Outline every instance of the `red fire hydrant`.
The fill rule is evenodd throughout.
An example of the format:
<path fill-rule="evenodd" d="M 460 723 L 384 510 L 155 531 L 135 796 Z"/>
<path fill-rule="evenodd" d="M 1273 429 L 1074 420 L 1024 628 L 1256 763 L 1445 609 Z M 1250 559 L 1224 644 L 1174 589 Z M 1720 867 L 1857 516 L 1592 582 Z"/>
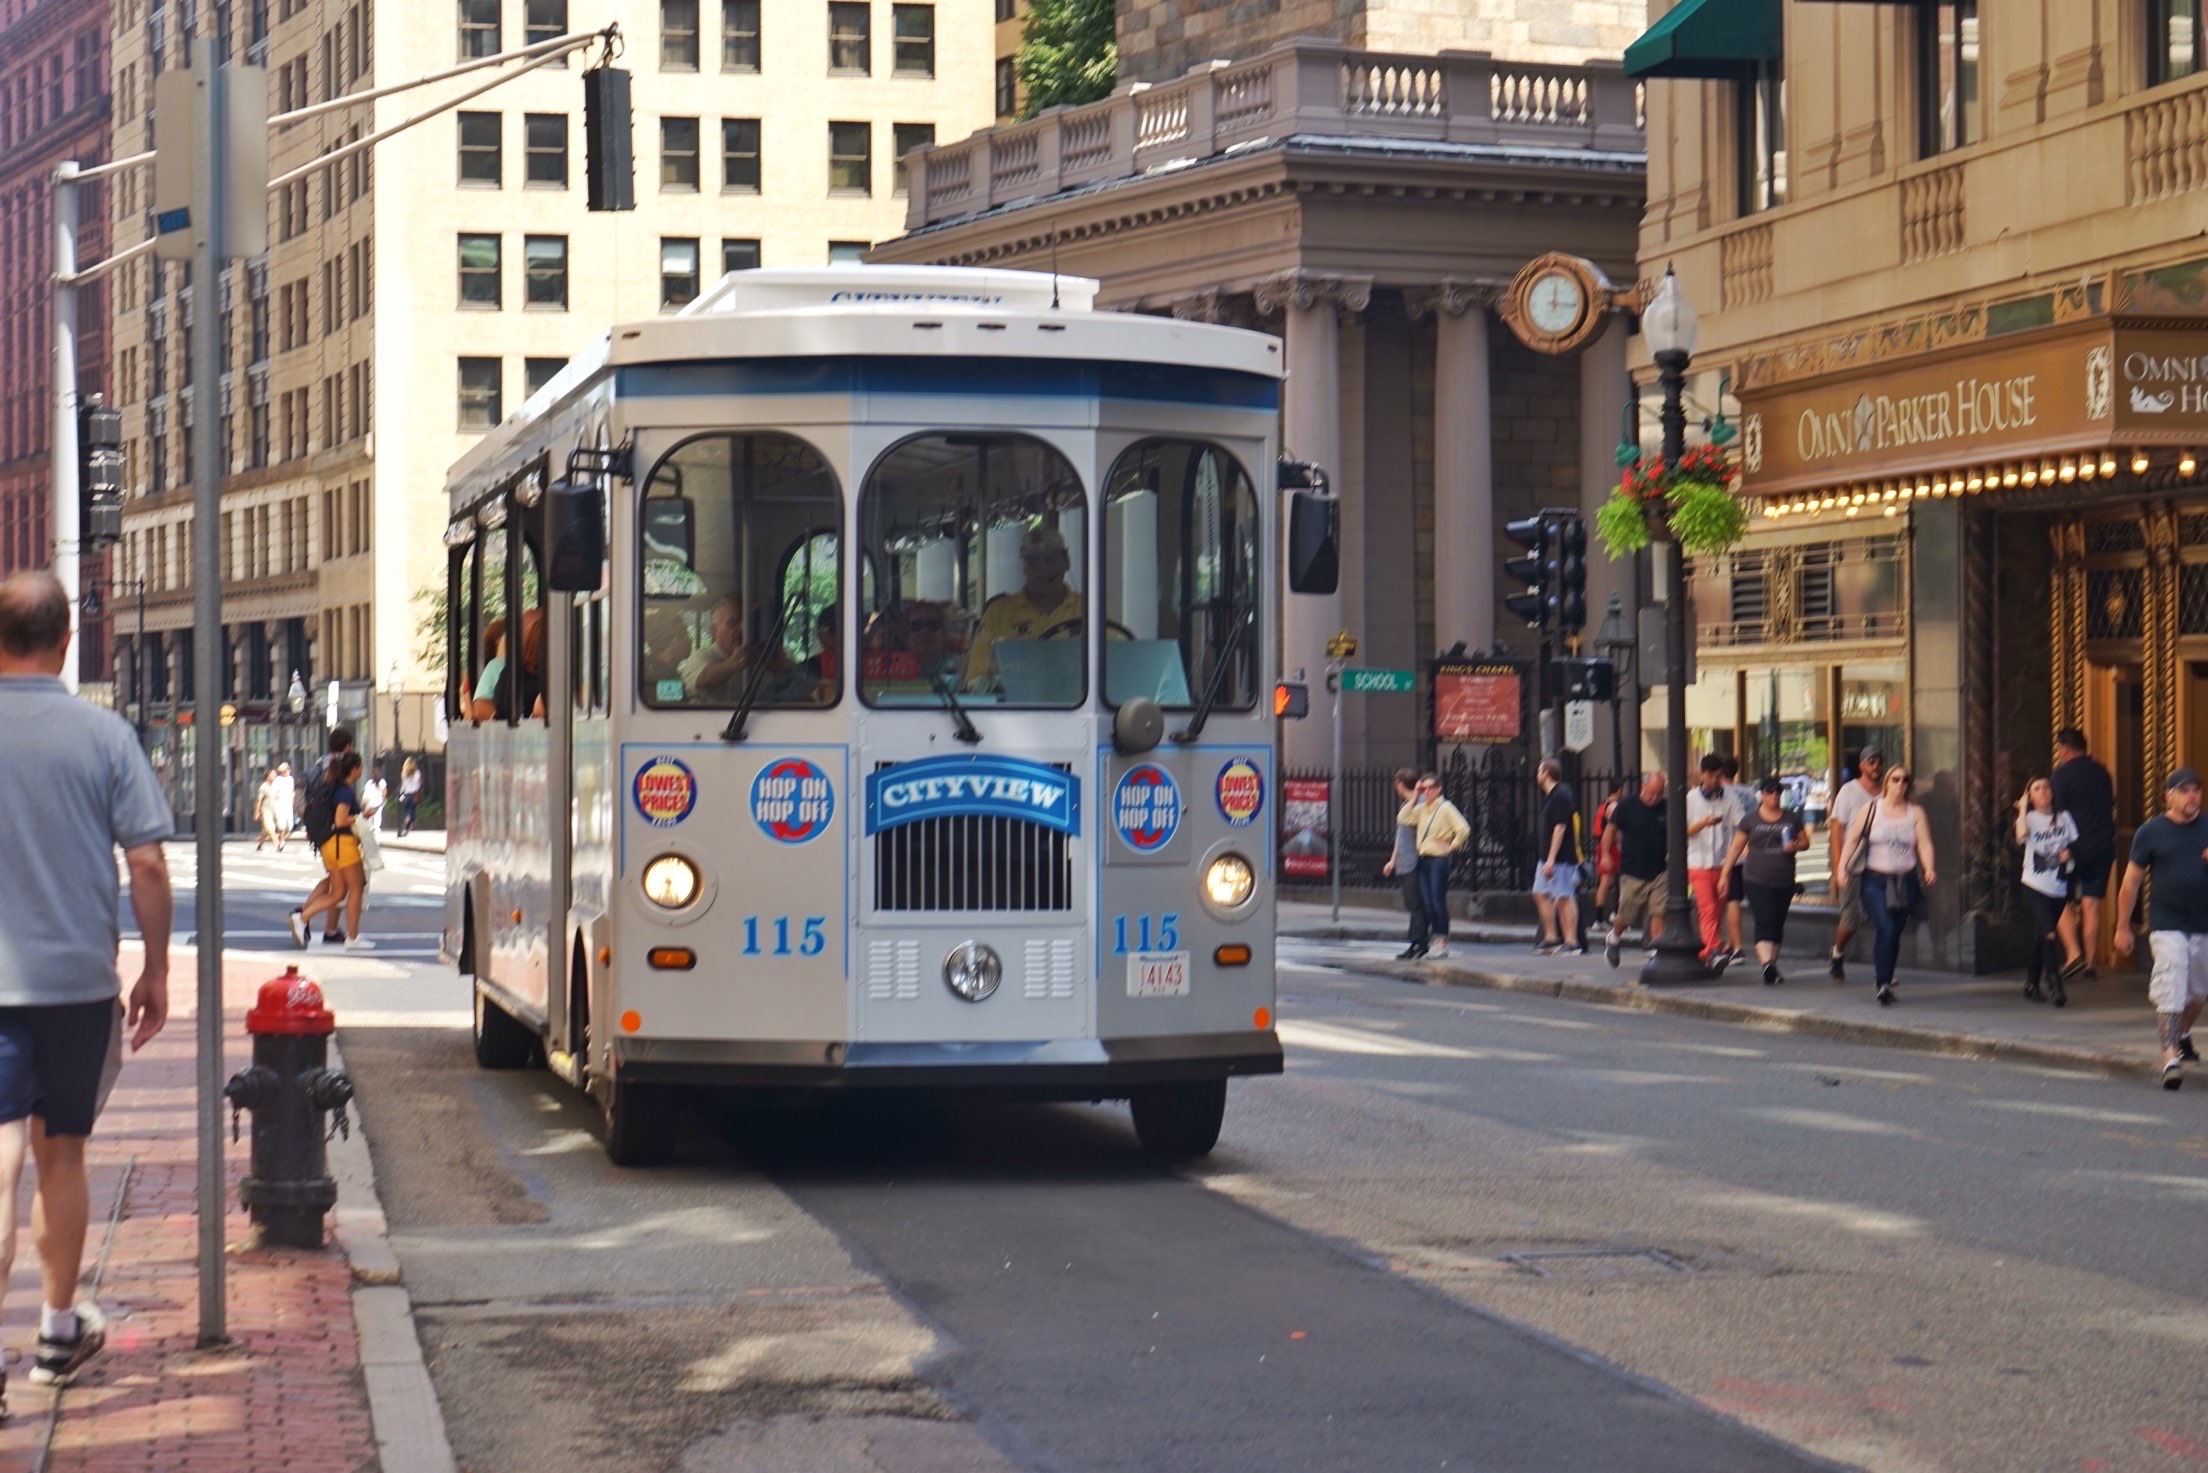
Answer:
<path fill-rule="evenodd" d="M 251 1170 L 241 1183 L 241 1198 L 264 1242 L 312 1249 L 323 1244 L 323 1217 L 336 1200 L 336 1185 L 327 1170 L 326 1145 L 331 1129 L 350 1133 L 346 1107 L 354 1093 L 348 1077 L 327 1067 L 328 1038 L 334 1031 L 334 1016 L 325 1005 L 321 989 L 294 966 L 261 986 L 256 1004 L 246 1015 L 246 1029 L 253 1039 L 254 1063 L 231 1078 L 223 1092 L 232 1105 L 232 1137 L 238 1139 L 238 1110 L 253 1112 Z M 332 1127 L 324 1127 L 323 1116 L 335 1112 Z"/>

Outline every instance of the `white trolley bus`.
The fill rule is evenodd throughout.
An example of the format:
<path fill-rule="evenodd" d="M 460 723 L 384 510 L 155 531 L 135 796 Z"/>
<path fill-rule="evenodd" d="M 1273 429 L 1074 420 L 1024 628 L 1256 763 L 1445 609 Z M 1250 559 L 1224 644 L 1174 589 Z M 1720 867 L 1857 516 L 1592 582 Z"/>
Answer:
<path fill-rule="evenodd" d="M 1092 310 L 1094 282 L 996 270 L 849 268 L 733 274 L 678 315 L 616 328 L 475 447 L 451 472 L 448 550 L 448 886 L 443 951 L 473 981 L 476 1058 L 488 1069 L 545 1063 L 601 1107 L 608 1153 L 623 1165 L 665 1159 L 686 1088 L 994 1090 L 1043 1099 L 1129 1099 L 1144 1148 L 1167 1160 L 1201 1155 L 1217 1141 L 1228 1077 L 1282 1069 L 1274 1016 L 1274 622 L 1284 588 L 1331 588 L 1334 522 L 1322 474 L 1278 460 L 1279 345 L 1256 332 Z"/>

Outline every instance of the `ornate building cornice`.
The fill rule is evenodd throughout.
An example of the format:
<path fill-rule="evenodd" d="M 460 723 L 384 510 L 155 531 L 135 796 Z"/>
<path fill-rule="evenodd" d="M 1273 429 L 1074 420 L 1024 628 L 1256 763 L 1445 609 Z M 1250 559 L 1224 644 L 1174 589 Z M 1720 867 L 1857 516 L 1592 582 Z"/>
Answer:
<path fill-rule="evenodd" d="M 1370 276 L 1336 275 L 1295 268 L 1277 273 L 1257 283 L 1253 295 L 1257 312 L 1263 316 L 1277 315 L 1291 309 L 1307 310 L 1330 302 L 1344 318 L 1358 316 L 1369 309 L 1373 280 Z"/>

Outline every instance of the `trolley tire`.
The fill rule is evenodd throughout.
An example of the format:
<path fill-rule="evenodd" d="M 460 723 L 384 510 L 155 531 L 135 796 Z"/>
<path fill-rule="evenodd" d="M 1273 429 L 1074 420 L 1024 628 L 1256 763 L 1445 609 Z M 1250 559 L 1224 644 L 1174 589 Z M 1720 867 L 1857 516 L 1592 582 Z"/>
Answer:
<path fill-rule="evenodd" d="M 1160 1162 L 1177 1163 L 1201 1158 L 1215 1147 L 1221 1131 L 1226 1100 L 1226 1079 L 1146 1087 L 1132 1092 L 1130 1106 L 1137 1137 L 1145 1153 Z"/>
<path fill-rule="evenodd" d="M 538 1058 L 539 1039 L 524 1025 L 491 1000 L 481 986 L 474 986 L 473 1037 L 475 1058 L 479 1067 L 488 1070 L 514 1070 L 530 1066 Z"/>
<path fill-rule="evenodd" d="M 676 1150 L 681 1098 L 671 1086 L 625 1083 L 615 1078 L 602 1085 L 603 1145 L 609 1159 L 616 1167 L 633 1168 L 660 1166 L 671 1160 Z"/>

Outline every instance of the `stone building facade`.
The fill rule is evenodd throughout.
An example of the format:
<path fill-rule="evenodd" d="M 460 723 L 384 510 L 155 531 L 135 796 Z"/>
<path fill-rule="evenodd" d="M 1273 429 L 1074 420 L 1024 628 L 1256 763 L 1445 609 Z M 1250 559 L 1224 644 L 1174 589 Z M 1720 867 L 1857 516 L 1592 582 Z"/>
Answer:
<path fill-rule="evenodd" d="M 1873 739 L 1918 775 L 1943 858 L 1926 952 L 1963 967 L 2008 960 L 2016 858 L 2007 834 L 2013 800 L 2048 763 L 2055 728 L 2079 726 L 2119 781 L 2119 836 L 2160 807 L 2164 774 L 2208 754 L 2208 255 L 2199 234 L 2208 91 L 2193 6 L 2111 0 L 2019 5 L 1874 5 L 1784 0 L 1757 36 L 1703 26 L 1721 7 L 1681 0 L 1627 56 L 1649 78 L 1649 202 L 1639 249 L 1644 273 L 1673 265 L 1702 318 L 1696 369 L 1725 373 L 1739 400 L 1743 486 L 1758 514 L 1747 544 L 1697 570 L 1701 678 L 1689 700 L 1694 739 L 1808 784 L 1830 784 Z"/>
<path fill-rule="evenodd" d="M 54 223 L 52 178 L 56 164 L 69 159 L 98 160 L 108 156 L 110 129 L 107 5 L 76 0 L 0 0 L 0 231 L 0 466 L 0 575 L 24 567 L 46 567 L 56 559 L 50 515 L 55 400 L 52 388 Z M 83 586 L 97 595 L 83 616 L 76 654 L 80 682 L 95 699 L 108 679 L 111 618 L 115 597 L 105 578 L 106 556 L 83 559 Z M 109 335 L 106 329 L 105 286 L 95 283 L 80 289 L 77 393 L 99 393 L 107 388 Z M 94 184 L 80 187 L 79 261 L 97 261 L 107 252 L 104 189 Z"/>
<path fill-rule="evenodd" d="M 1456 49 L 1482 51 L 1514 61 L 1571 65 L 1589 58 L 1614 57 L 1641 31 L 1646 19 L 1642 0 L 1556 0 L 1546 4 L 1519 0 L 1462 0 L 1437 6 L 1429 0 L 1123 0 L 1118 9 L 1119 83 L 1161 83 L 1214 60 L 1242 60 L 1282 39 L 1304 36 L 1377 52 L 1435 53 Z"/>

